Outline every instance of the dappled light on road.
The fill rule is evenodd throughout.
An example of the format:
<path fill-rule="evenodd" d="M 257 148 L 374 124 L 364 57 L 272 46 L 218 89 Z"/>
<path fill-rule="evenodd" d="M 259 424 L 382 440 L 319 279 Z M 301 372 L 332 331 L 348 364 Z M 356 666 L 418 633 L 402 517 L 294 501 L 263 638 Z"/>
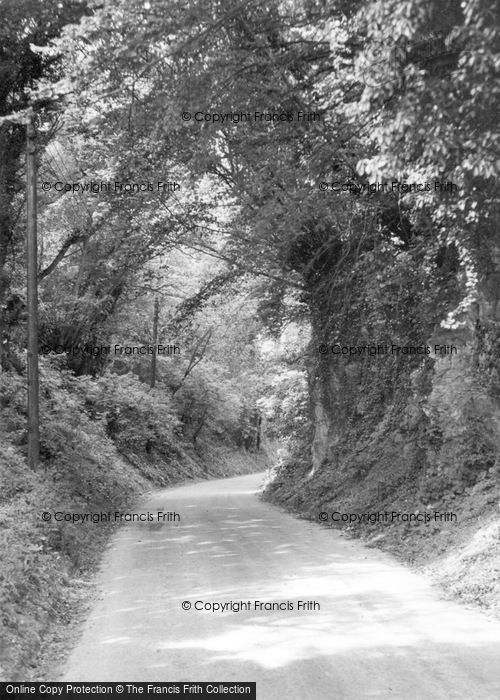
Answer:
<path fill-rule="evenodd" d="M 281 687 L 289 698 L 317 698 L 334 689 L 345 699 L 400 697 L 458 698 L 478 674 L 483 675 L 482 690 L 471 697 L 488 700 L 500 694 L 500 675 L 493 669 L 500 645 L 500 625 L 453 603 L 440 600 L 428 583 L 384 554 L 342 537 L 336 532 L 293 517 L 256 499 L 259 477 L 251 476 L 175 489 L 158 495 L 146 504 L 143 510 L 174 509 L 181 514 L 181 522 L 151 529 L 146 522 L 122 529 L 109 551 L 102 570 L 102 595 L 88 622 L 82 642 L 72 656 L 66 675 L 73 678 L 164 680 L 192 677 L 257 680 L 258 699 L 273 700 Z M 200 506 L 186 510 L 183 503 L 196 497 Z M 356 693 L 348 683 L 356 674 Z M 310 691 L 302 683 L 310 677 Z"/>

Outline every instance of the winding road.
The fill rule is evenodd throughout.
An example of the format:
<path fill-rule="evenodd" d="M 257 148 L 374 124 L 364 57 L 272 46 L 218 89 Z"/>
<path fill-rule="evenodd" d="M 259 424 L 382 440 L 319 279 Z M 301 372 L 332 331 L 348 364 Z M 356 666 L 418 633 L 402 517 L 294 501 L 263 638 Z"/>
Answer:
<path fill-rule="evenodd" d="M 442 599 L 426 580 L 397 563 L 393 558 L 316 524 L 296 518 L 257 498 L 263 475 L 254 475 L 200 483 L 161 491 L 142 505 L 137 512 L 150 513 L 153 521 L 126 525 L 118 531 L 104 557 L 98 582 L 99 595 L 64 670 L 62 681 L 257 681 L 257 700 L 361 700 L 373 698 L 407 700 L 498 700 L 500 696 L 500 623 Z M 158 512 L 179 514 L 180 522 L 167 515 L 158 521 Z"/>

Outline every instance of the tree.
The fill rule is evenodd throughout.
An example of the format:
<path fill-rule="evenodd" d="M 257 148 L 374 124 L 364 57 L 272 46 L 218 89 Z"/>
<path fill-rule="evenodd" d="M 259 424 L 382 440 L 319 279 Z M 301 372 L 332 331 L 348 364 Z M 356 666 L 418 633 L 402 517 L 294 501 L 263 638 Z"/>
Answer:
<path fill-rule="evenodd" d="M 40 50 L 58 35 L 67 23 L 77 21 L 86 11 L 86 2 L 64 0 L 52 8 L 40 0 L 5 0 L 2 5 L 2 28 L 0 32 L 1 51 L 0 62 L 0 291 L 0 364 L 9 367 L 11 363 L 10 352 L 4 353 L 3 349 L 8 348 L 11 330 L 20 320 L 19 316 L 12 318 L 13 302 L 17 296 L 10 297 L 12 284 L 10 254 L 19 249 L 22 239 L 18 224 L 22 203 L 19 193 L 24 189 L 20 177 L 22 170 L 21 156 L 25 146 L 25 113 L 28 107 L 33 107 L 40 116 L 54 107 L 54 101 L 47 96 L 37 96 L 34 90 L 37 81 L 43 77 L 53 81 L 58 77 L 57 56 L 50 51 Z"/>

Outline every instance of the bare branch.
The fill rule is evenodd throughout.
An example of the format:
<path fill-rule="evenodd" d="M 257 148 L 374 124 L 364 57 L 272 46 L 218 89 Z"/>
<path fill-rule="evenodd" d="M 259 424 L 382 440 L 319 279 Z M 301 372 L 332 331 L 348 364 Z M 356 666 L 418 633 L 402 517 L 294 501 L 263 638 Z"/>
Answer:
<path fill-rule="evenodd" d="M 43 279 L 47 276 L 56 268 L 59 263 L 64 257 L 67 251 L 71 246 L 85 238 L 78 232 L 72 236 L 64 242 L 61 248 L 55 257 L 52 261 L 46 268 L 38 273 L 38 279 L 39 281 Z"/>

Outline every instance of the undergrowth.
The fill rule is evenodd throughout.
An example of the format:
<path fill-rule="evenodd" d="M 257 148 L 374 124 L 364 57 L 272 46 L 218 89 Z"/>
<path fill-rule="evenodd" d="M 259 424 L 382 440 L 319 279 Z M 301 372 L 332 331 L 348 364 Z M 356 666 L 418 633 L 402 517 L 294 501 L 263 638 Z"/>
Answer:
<path fill-rule="evenodd" d="M 105 522 L 75 524 L 66 521 L 44 520 L 43 514 L 124 510 L 150 489 L 188 479 L 241 473 L 252 470 L 250 455 L 241 455 L 233 444 L 214 437 L 208 431 L 195 447 L 182 434 L 182 424 L 171 396 L 164 386 L 152 389 L 134 377 L 120 377 L 110 374 L 100 378 L 77 377 L 48 359 L 42 359 L 40 390 L 40 465 L 35 473 L 28 467 L 26 457 L 26 377 L 9 373 L 0 375 L 0 546 L 2 565 L 0 572 L 0 679 L 17 680 L 26 678 L 34 664 L 50 625 L 65 623 L 69 612 L 72 580 L 93 567 L 114 526 Z M 223 444 L 217 451 L 216 441 Z"/>

